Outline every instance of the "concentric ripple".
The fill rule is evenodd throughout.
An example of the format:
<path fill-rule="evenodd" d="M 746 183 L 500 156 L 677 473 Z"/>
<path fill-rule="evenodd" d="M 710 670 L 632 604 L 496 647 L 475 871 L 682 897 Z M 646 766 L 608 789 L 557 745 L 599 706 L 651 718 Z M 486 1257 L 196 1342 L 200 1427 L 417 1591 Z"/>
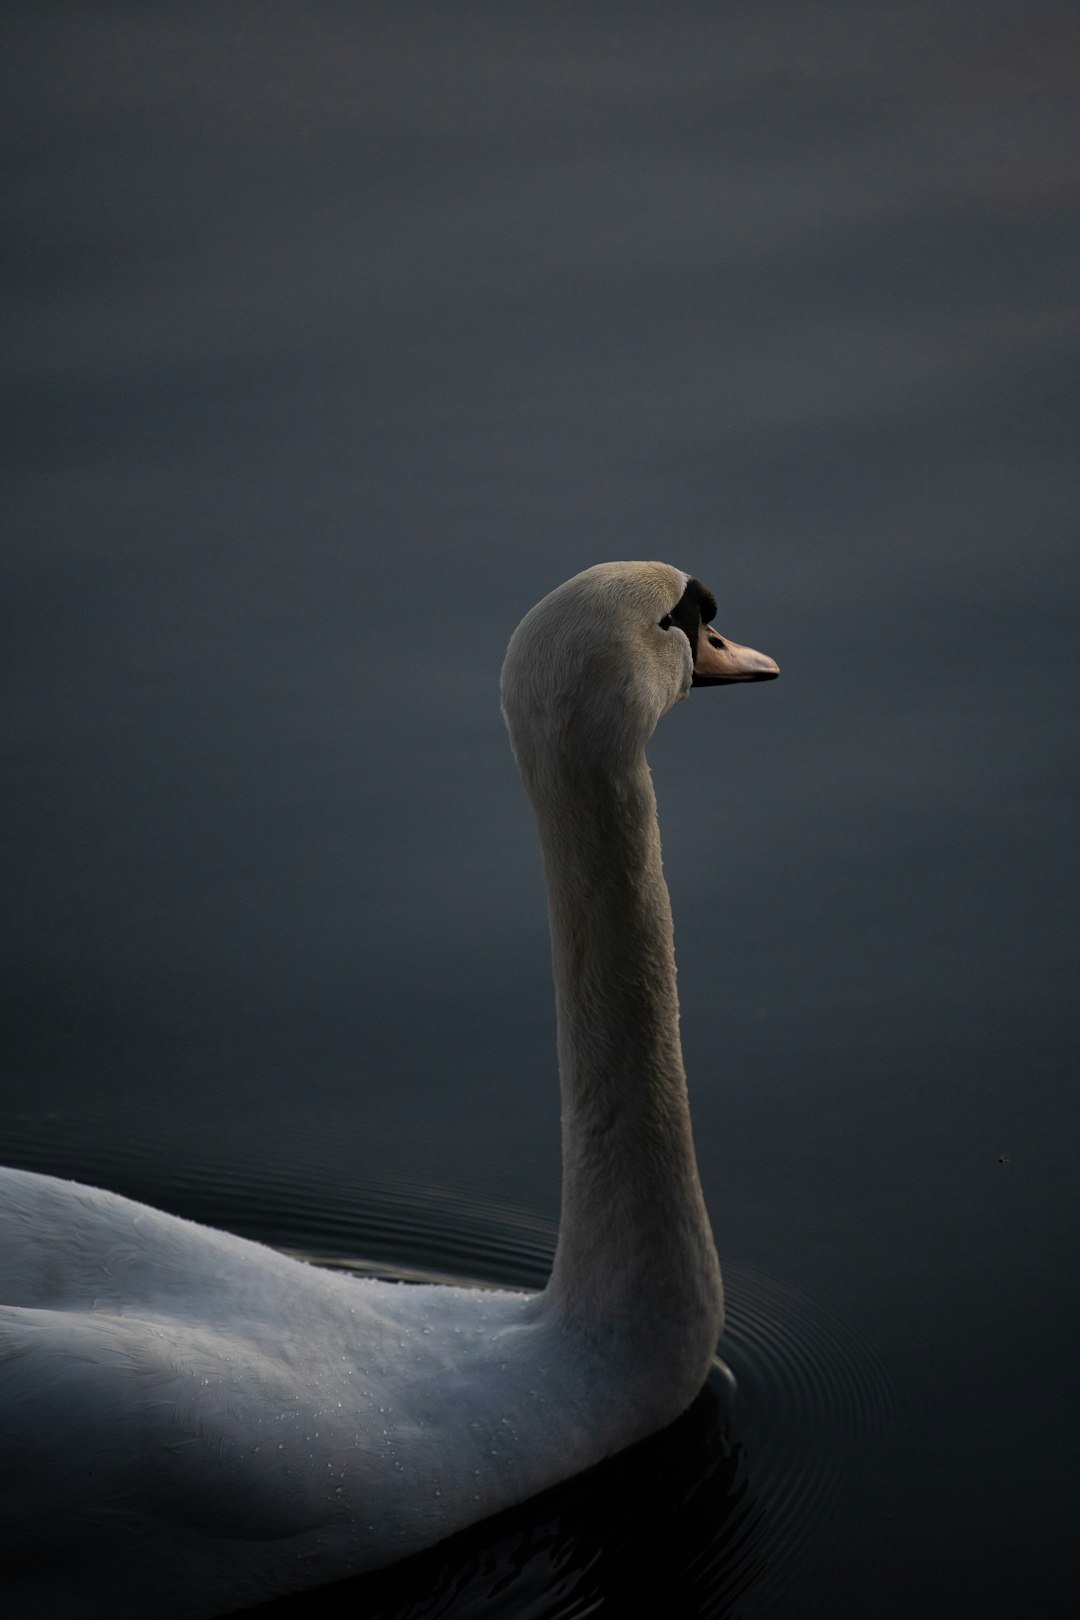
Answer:
<path fill-rule="evenodd" d="M 754 1270 L 730 1263 L 724 1266 L 729 1308 L 723 1349 L 739 1388 L 732 1426 L 748 1450 L 752 1483 L 766 1513 L 766 1572 L 751 1613 L 807 1616 L 867 1613 L 866 1596 L 845 1530 L 845 1507 L 861 1489 L 865 1473 L 880 1464 L 898 1411 L 891 1375 L 873 1349 L 850 1324 L 831 1315 L 800 1292 Z"/>

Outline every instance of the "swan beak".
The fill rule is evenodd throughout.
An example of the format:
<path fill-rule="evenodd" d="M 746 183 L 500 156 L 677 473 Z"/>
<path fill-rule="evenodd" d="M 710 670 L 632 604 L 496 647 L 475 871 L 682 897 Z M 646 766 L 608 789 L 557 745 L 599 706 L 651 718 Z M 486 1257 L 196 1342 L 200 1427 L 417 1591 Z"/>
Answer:
<path fill-rule="evenodd" d="M 696 686 L 767 680 L 776 678 L 780 674 L 778 664 L 767 655 L 723 637 L 711 626 L 702 625 L 699 633 L 692 682 Z"/>

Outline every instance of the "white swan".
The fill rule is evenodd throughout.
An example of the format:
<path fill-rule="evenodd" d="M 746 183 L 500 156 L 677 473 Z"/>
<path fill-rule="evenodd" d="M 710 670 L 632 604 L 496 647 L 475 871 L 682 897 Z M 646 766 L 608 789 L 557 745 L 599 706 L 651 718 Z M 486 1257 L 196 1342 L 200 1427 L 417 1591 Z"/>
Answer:
<path fill-rule="evenodd" d="M 503 672 L 503 711 L 539 825 L 548 882 L 563 1102 L 564 1203 L 554 1271 L 543 1294 L 523 1295 L 359 1280 L 310 1267 L 264 1247 L 86 1186 L 15 1170 L 0 1171 L 0 1583 L 6 1616 L 209 1616 L 391 1562 L 563 1479 L 674 1419 L 701 1387 L 722 1325 L 721 1280 L 694 1159 L 679 1038 L 671 921 L 645 745 L 661 715 L 696 684 L 765 679 L 778 673 L 775 663 L 712 632 L 713 598 L 691 577 L 662 563 L 611 563 L 584 571 L 537 604 L 513 634 Z"/>

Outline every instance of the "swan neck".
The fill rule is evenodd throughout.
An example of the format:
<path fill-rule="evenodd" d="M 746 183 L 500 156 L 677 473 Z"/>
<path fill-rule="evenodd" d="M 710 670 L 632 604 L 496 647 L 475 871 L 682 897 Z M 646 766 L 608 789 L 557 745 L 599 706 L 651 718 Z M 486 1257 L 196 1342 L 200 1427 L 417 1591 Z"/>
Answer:
<path fill-rule="evenodd" d="M 544 773 L 545 788 L 531 783 L 545 859 L 558 1023 L 563 1142 L 563 1192 L 559 1242 L 548 1295 L 559 1309 L 613 1335 L 643 1334 L 655 1359 L 657 1332 L 681 1343 L 677 1354 L 694 1364 L 687 1377 L 700 1383 L 722 1325 L 722 1299 L 718 1266 L 696 1167 L 679 1033 L 672 917 L 663 871 L 654 792 L 643 750 L 627 760 L 588 769 L 568 760 Z"/>

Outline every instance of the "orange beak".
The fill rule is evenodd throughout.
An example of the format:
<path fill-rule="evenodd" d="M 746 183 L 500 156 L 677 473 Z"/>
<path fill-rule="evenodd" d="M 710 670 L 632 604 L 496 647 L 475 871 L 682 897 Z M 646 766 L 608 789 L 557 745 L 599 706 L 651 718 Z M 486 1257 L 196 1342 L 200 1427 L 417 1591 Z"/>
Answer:
<path fill-rule="evenodd" d="M 693 670 L 693 685 L 698 686 L 767 680 L 776 678 L 780 672 L 777 663 L 767 655 L 723 637 L 710 626 L 702 625 L 699 634 Z"/>

